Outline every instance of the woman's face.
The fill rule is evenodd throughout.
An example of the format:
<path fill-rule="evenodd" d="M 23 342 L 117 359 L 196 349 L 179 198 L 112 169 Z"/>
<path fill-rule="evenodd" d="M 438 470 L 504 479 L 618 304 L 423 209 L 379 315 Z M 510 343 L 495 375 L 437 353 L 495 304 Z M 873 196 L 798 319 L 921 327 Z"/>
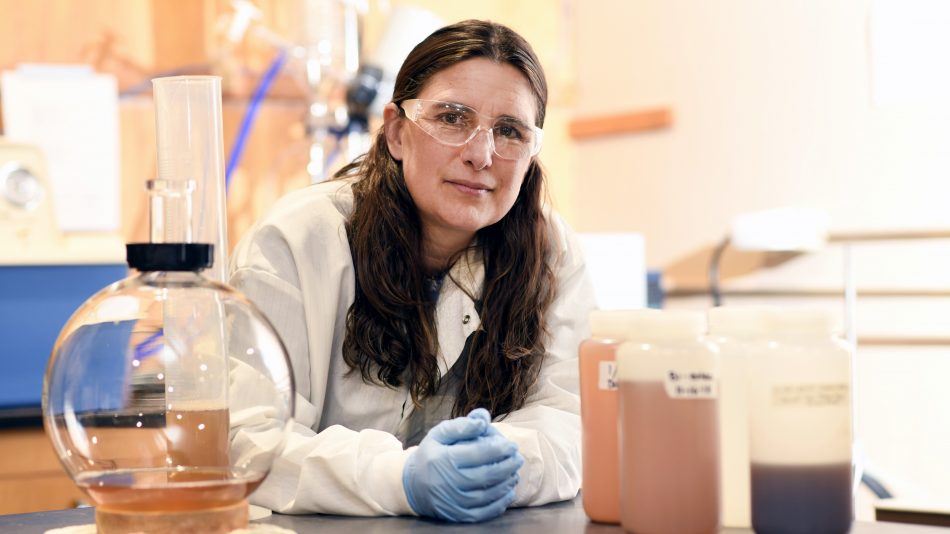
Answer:
<path fill-rule="evenodd" d="M 517 198 L 531 157 L 514 160 L 502 159 L 493 153 L 489 135 L 481 131 L 465 145 L 455 147 L 442 144 L 404 117 L 400 117 L 395 105 L 390 103 L 385 110 L 386 136 L 390 153 L 401 162 L 407 187 L 420 213 L 425 238 L 468 243 L 476 231 L 498 221 L 510 210 Z M 475 58 L 458 63 L 435 74 L 428 80 L 417 98 L 462 104 L 478 111 L 483 129 L 493 126 L 490 117 L 510 116 L 532 126 L 536 122 L 536 99 L 525 76 L 511 65 L 481 58 Z"/>

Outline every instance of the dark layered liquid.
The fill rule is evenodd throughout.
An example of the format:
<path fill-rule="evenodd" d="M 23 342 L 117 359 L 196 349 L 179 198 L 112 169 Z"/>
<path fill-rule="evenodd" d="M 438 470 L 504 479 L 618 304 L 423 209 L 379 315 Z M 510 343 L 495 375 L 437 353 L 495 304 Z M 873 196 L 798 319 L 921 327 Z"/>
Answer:
<path fill-rule="evenodd" d="M 802 466 L 773 465 L 752 463 L 751 470 L 752 522 L 754 531 L 759 534 L 843 534 L 849 531 L 853 522 L 852 467 L 849 463 Z"/>

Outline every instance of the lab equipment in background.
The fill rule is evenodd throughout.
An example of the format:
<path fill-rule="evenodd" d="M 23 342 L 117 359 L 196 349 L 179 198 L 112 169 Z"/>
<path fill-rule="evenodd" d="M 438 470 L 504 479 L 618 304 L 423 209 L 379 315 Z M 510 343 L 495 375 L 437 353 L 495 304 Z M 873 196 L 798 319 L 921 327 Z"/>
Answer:
<path fill-rule="evenodd" d="M 9 266 L 15 265 L 124 264 L 122 241 L 117 233 L 110 231 L 64 231 L 57 222 L 53 188 L 43 150 L 38 145 L 16 142 L 0 136 L 0 251 L 0 265 Z"/>
<path fill-rule="evenodd" d="M 833 319 L 826 310 L 787 309 L 770 313 L 767 332 L 771 350 L 761 352 L 748 359 L 750 420 L 751 500 L 752 526 L 757 533 L 801 534 L 818 532 L 845 533 L 850 529 L 853 519 L 853 489 L 850 367 L 851 347 L 835 337 Z"/>
<path fill-rule="evenodd" d="M 216 63 L 224 73 L 234 72 L 231 55 L 236 45 L 249 34 L 263 39 L 279 51 L 250 102 L 229 159 L 228 176 L 234 171 L 261 98 L 278 71 L 286 71 L 303 86 L 308 103 L 303 122 L 306 135 L 306 171 L 312 183 L 324 181 L 337 165 L 347 163 L 368 151 L 370 144 L 369 127 L 371 118 L 381 118 L 384 105 L 390 101 L 396 73 L 410 50 L 445 22 L 428 11 L 410 6 L 397 6 L 391 11 L 379 42 L 361 65 L 361 14 L 366 11 L 365 2 L 357 0 L 298 0 L 294 5 L 294 25 L 285 37 L 260 24 L 260 11 L 250 0 L 232 0 L 233 13 L 226 17 L 226 36 Z"/>
<path fill-rule="evenodd" d="M 445 24 L 443 20 L 426 10 L 417 7 L 405 5 L 394 8 L 389 15 L 384 31 L 377 44 L 360 67 L 357 75 L 349 85 L 346 95 L 351 119 L 361 132 L 369 132 L 369 117 L 382 117 L 384 105 L 391 101 L 396 76 L 401 65 L 412 49 L 427 36 Z"/>
<path fill-rule="evenodd" d="M 647 273 L 647 307 L 655 309 L 663 309 L 665 300 L 665 290 L 663 286 L 663 278 L 662 271 L 656 270 L 649 270 Z"/>
<path fill-rule="evenodd" d="M 151 242 L 127 245 L 128 264 L 137 273 L 98 292 L 75 311 L 57 338 L 43 385 L 43 414 L 45 429 L 66 471 L 96 505 L 97 531 L 166 533 L 186 531 L 225 532 L 248 525 L 247 497 L 263 480 L 284 443 L 291 422 L 294 390 L 289 363 L 280 339 L 261 313 L 237 291 L 200 273 L 215 265 L 214 245 L 197 239 L 217 240 L 225 233 L 215 197 L 223 196 L 219 79 L 214 77 L 181 77 L 155 80 L 159 175 L 148 182 Z"/>
<path fill-rule="evenodd" d="M 12 142 L 0 137 L 0 244 L 5 250 L 5 258 L 10 256 L 26 259 L 30 254 L 59 248 L 60 233 L 56 224 L 48 174 L 42 152 L 38 146 Z"/>
<path fill-rule="evenodd" d="M 298 26 L 294 40 L 302 51 L 303 80 L 307 89 L 308 110 L 304 119 L 305 130 L 310 143 L 307 170 L 313 184 L 328 178 L 333 151 L 339 149 L 339 139 L 333 134 L 346 128 L 349 121 L 346 101 L 342 93 L 346 84 L 355 76 L 359 63 L 359 44 L 357 10 L 356 2 L 349 0 L 301 0 L 296 3 L 299 10 L 297 18 Z"/>
<path fill-rule="evenodd" d="M 819 209 L 784 207 L 764 211 L 739 214 L 734 218 L 730 231 L 714 249 L 708 268 L 708 276 L 709 288 L 713 306 L 720 306 L 722 302 L 720 271 L 720 264 L 724 251 L 730 247 L 742 250 L 798 252 L 817 250 L 824 245 L 828 237 L 828 215 Z"/>
<path fill-rule="evenodd" d="M 444 21 L 429 11 L 408 5 L 394 7 L 389 14 L 379 41 L 365 58 L 360 58 L 360 41 L 357 3 L 352 0 L 310 0 L 324 12 L 335 12 L 334 17 L 341 22 L 342 33 L 334 33 L 325 23 L 330 17 L 318 15 L 319 11 L 309 8 L 307 16 L 320 23 L 307 24 L 309 39 L 318 36 L 321 43 L 335 42 L 329 49 L 342 50 L 343 60 L 327 61 L 325 56 L 317 63 L 312 59 L 320 54 L 307 53 L 307 77 L 312 97 L 307 126 L 312 142 L 308 169 L 312 182 L 323 181 L 338 157 L 343 156 L 345 164 L 367 152 L 370 146 L 370 119 L 382 117 L 383 108 L 391 99 L 396 75 L 403 62 L 413 48 L 435 30 L 444 25 Z M 338 100 L 339 92 L 344 96 Z"/>
<path fill-rule="evenodd" d="M 61 232 L 55 220 L 53 196 L 45 159 L 39 146 L 13 142 L 0 138 L 0 274 L 0 337 L 5 341 L 0 356 L 0 422 L 37 421 L 40 416 L 41 393 L 44 368 L 58 331 L 78 306 L 103 286 L 127 274 L 120 237 L 112 233 Z"/>
<path fill-rule="evenodd" d="M 704 339 L 705 324 L 702 312 L 645 310 L 632 310 L 631 334 L 617 350 L 617 382 L 619 390 L 621 505 L 621 522 L 624 530 L 638 534 L 695 533 L 714 533 L 718 531 L 720 506 L 718 419 L 718 358 L 716 346 Z"/>
<path fill-rule="evenodd" d="M 120 215 L 119 115 L 116 79 L 110 75 L 95 72 L 87 65 L 20 64 L 15 70 L 3 71 L 1 81 L 4 134 L 11 141 L 36 145 L 43 151 L 51 189 L 47 191 L 54 200 L 56 228 L 65 232 L 119 232 Z"/>
<path fill-rule="evenodd" d="M 720 352 L 719 394 L 720 452 L 722 507 L 722 526 L 732 528 L 747 528 L 751 526 L 750 496 L 749 419 L 749 406 L 747 390 L 747 360 L 768 351 L 768 314 L 772 308 L 749 306 L 724 306 L 708 309 L 708 339 L 717 345 Z"/>
<path fill-rule="evenodd" d="M 635 335 L 636 321 L 630 319 L 627 310 L 593 310 L 590 315 L 591 338 L 582 342 L 579 348 L 579 371 L 581 408 L 583 469 L 582 496 L 585 513 L 594 521 L 608 523 L 620 523 L 620 485 L 618 435 L 618 396 L 616 380 L 616 352 L 621 343 L 631 335 Z"/>
<path fill-rule="evenodd" d="M 579 233 L 577 237 L 581 245 L 594 290 L 599 309 L 628 309 L 643 308 L 647 306 L 647 272 L 645 258 L 645 243 L 642 235 L 635 233 Z"/>

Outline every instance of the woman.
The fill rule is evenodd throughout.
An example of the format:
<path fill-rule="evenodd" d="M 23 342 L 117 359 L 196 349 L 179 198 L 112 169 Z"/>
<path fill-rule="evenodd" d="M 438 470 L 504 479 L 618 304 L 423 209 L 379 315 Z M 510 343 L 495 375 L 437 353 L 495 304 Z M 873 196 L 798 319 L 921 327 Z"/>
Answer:
<path fill-rule="evenodd" d="M 234 254 L 231 282 L 259 306 L 275 326 L 289 351 L 297 387 L 296 430 L 253 501 L 281 512 L 365 515 L 418 514 L 453 521 L 481 521 L 501 514 L 509 506 L 535 505 L 575 497 L 580 479 L 576 350 L 587 333 L 587 314 L 593 306 L 592 292 L 577 245 L 560 218 L 542 207 L 543 172 L 537 159 L 547 98 L 546 80 L 537 58 L 525 40 L 503 25 L 467 20 L 437 31 L 410 52 L 396 79 L 393 101 L 385 107 L 384 124 L 369 153 L 337 174 L 337 179 L 286 196 L 241 242 Z"/>

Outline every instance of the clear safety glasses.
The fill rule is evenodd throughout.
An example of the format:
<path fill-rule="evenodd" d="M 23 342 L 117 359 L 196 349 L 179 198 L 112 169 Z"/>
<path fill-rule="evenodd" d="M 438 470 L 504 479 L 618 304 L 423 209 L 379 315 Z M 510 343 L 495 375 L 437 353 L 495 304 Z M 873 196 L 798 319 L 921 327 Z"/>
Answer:
<path fill-rule="evenodd" d="M 402 102 L 400 106 L 408 119 L 437 141 L 448 146 L 462 146 L 474 139 L 480 131 L 488 131 L 493 147 L 493 151 L 498 157 L 510 160 L 517 160 L 536 155 L 540 150 L 544 132 L 539 128 L 509 116 L 487 117 L 462 104 L 442 101 L 418 99 L 410 99 Z M 480 118 L 487 119 L 491 125 L 487 128 L 482 126 Z"/>

